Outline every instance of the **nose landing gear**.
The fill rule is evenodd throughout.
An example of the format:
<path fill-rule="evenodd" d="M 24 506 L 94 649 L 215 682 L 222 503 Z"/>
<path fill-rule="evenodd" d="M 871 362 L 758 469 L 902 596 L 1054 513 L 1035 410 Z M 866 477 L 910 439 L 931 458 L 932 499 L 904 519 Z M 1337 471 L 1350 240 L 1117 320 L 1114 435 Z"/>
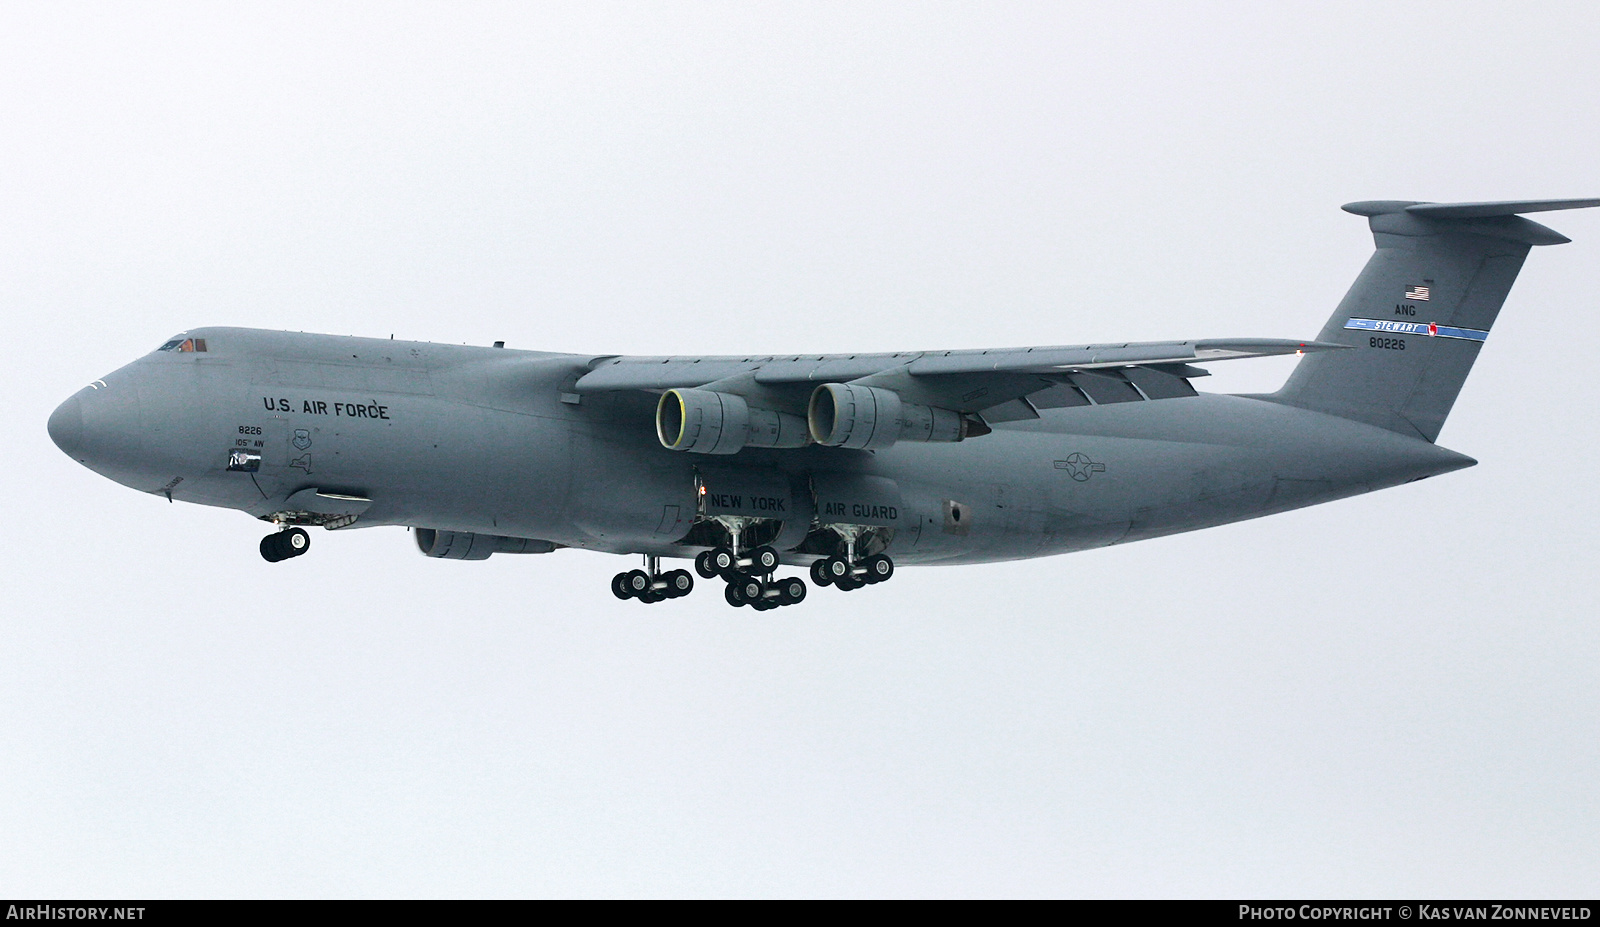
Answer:
<path fill-rule="evenodd" d="M 305 530 L 299 527 L 292 527 L 266 536 L 261 540 L 259 549 L 262 557 L 269 562 L 277 562 L 303 555 L 309 550 L 310 544 L 309 536 Z"/>

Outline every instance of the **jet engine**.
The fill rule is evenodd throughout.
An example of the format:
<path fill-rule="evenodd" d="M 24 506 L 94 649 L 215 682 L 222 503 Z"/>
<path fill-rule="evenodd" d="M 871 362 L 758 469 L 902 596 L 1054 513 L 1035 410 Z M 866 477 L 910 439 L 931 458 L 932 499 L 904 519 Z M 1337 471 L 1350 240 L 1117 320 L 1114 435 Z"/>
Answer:
<path fill-rule="evenodd" d="M 751 407 L 742 396 L 703 389 L 671 389 L 663 393 L 657 407 L 656 428 L 660 443 L 669 449 L 719 455 L 734 454 L 745 446 L 789 448 L 804 446 L 808 441 L 805 420 L 798 415 Z"/>
<path fill-rule="evenodd" d="M 808 426 L 812 438 L 821 445 L 868 450 L 889 447 L 898 441 L 935 442 L 958 442 L 967 436 L 967 422 L 959 412 L 904 402 L 896 392 L 880 388 L 846 384 L 824 384 L 813 391 L 808 410 Z"/>
<path fill-rule="evenodd" d="M 472 533 L 418 528 L 413 532 L 418 549 L 427 557 L 460 560 L 483 560 L 495 553 L 549 553 L 557 547 L 554 543 L 542 540 L 478 534 Z"/>

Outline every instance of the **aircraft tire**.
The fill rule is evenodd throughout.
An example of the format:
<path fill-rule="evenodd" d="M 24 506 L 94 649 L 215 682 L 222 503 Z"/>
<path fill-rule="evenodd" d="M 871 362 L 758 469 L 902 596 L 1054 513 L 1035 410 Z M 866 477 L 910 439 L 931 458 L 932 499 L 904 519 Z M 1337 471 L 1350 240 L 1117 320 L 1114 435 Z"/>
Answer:
<path fill-rule="evenodd" d="M 738 586 L 733 583 L 729 583 L 725 588 L 725 600 L 730 606 L 737 607 L 741 606 L 746 603 L 739 596 Z"/>
<path fill-rule="evenodd" d="M 779 565 L 779 556 L 776 550 L 769 546 L 761 546 L 751 552 L 752 564 L 753 571 L 759 573 L 769 573 Z"/>
<path fill-rule="evenodd" d="M 710 563 L 710 558 L 713 551 L 704 551 L 697 555 L 694 560 L 694 568 L 701 578 L 708 579 L 715 578 L 718 574 L 712 567 Z"/>
<path fill-rule="evenodd" d="M 653 581 L 649 574 L 642 570 L 633 570 L 625 574 L 625 584 L 630 594 L 642 598 L 644 593 L 650 590 Z"/>
<path fill-rule="evenodd" d="M 828 557 L 824 562 L 824 569 L 831 582 L 837 585 L 851 576 L 851 565 L 841 557 Z"/>
<path fill-rule="evenodd" d="M 738 578 L 737 585 L 741 599 L 752 603 L 761 602 L 767 585 L 759 576 L 743 575 Z"/>
<path fill-rule="evenodd" d="M 628 572 L 620 572 L 614 576 L 611 582 L 611 588 L 614 595 L 619 599 L 626 600 L 632 597 L 632 593 L 627 586 Z"/>
<path fill-rule="evenodd" d="M 310 545 L 310 536 L 303 528 L 293 527 L 279 534 L 282 546 L 288 557 L 298 557 L 308 552 Z"/>
<path fill-rule="evenodd" d="M 806 582 L 798 577 L 792 577 L 780 582 L 781 597 L 780 602 L 785 605 L 797 604 L 805 599 L 807 592 Z"/>
<path fill-rule="evenodd" d="M 819 560 L 812 563 L 810 569 L 811 578 L 814 584 L 820 586 L 825 586 L 831 584 L 832 578 L 826 571 L 827 560 Z"/>
<path fill-rule="evenodd" d="M 717 547 L 707 553 L 707 565 L 714 571 L 713 575 L 731 577 L 737 569 L 737 559 L 732 550 L 725 547 Z"/>
<path fill-rule="evenodd" d="M 269 534 L 261 539 L 259 550 L 264 560 L 275 563 L 284 559 L 277 542 L 278 534 Z"/>
<path fill-rule="evenodd" d="M 687 595 L 694 589 L 694 578 L 686 571 L 681 569 L 669 572 L 663 577 L 667 584 L 668 597 L 675 598 Z"/>
<path fill-rule="evenodd" d="M 880 554 L 867 559 L 863 565 L 866 569 L 865 579 L 869 583 L 878 583 L 886 581 L 894 575 L 894 563 L 888 556 Z"/>

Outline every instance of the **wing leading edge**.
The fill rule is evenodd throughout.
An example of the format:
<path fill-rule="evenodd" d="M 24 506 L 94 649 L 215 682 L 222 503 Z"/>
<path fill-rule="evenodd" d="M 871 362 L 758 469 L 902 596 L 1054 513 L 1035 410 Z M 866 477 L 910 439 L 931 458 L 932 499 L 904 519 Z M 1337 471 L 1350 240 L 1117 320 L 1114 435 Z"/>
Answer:
<path fill-rule="evenodd" d="M 1345 346 L 1319 342 L 1276 339 L 1210 339 L 1206 340 L 1073 346 L 860 354 L 749 356 L 614 356 L 598 360 L 591 371 L 576 382 L 575 389 L 579 393 L 635 389 L 652 390 L 701 386 L 718 380 L 751 373 L 756 383 L 771 384 L 847 382 L 902 367 L 915 376 L 979 374 L 997 372 L 1057 373 L 1138 365 L 1173 365 L 1338 350 Z"/>

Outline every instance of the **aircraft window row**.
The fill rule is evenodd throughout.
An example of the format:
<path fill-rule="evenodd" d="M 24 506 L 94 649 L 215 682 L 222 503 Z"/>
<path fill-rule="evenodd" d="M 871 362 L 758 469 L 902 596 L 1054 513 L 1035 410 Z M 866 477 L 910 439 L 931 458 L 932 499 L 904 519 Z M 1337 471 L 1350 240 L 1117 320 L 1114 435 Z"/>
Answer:
<path fill-rule="evenodd" d="M 176 351 L 182 353 L 207 353 L 206 340 L 202 339 L 174 339 L 161 346 L 158 351 Z"/>

